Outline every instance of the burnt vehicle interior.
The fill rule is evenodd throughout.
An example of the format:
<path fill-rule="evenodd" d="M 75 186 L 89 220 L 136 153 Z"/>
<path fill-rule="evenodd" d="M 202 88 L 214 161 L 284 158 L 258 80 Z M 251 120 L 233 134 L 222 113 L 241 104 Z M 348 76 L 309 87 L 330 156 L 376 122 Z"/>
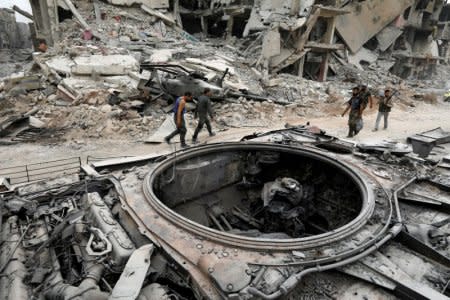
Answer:
<path fill-rule="evenodd" d="M 199 224 L 222 231 L 243 236 L 282 239 L 300 238 L 331 231 L 348 223 L 358 215 L 362 206 L 361 192 L 351 176 L 336 167 L 314 158 L 285 152 L 265 151 L 249 151 L 243 150 L 212 153 L 178 162 L 176 166 L 163 172 L 155 183 L 155 192 L 162 202 L 179 214 Z"/>
<path fill-rule="evenodd" d="M 138 232 L 136 224 L 126 218 L 120 204 L 120 194 L 116 187 L 117 182 L 112 178 L 92 179 L 86 178 L 78 182 L 50 188 L 44 184 L 31 187 L 23 187 L 13 194 L 6 195 L 2 214 L 10 216 L 2 223 L 2 254 L 0 258 L 0 273 L 9 274 L 7 280 L 0 280 L 1 299 L 41 299 L 39 295 L 47 299 L 107 299 L 111 297 L 121 299 L 125 296 L 144 299 L 163 299 L 178 298 L 181 292 L 188 299 L 193 297 L 192 292 L 177 283 L 184 281 L 176 272 L 166 271 L 168 262 L 162 251 L 152 257 L 152 268 L 144 272 L 144 277 L 136 289 L 123 290 L 126 284 L 113 290 L 114 286 L 120 286 L 119 282 L 127 263 L 132 261 L 132 254 L 139 251 L 140 247 L 153 244 Z M 150 266 L 150 256 L 145 261 Z M 152 253 L 153 245 L 148 253 Z M 174 286 L 173 292 L 169 286 Z"/>

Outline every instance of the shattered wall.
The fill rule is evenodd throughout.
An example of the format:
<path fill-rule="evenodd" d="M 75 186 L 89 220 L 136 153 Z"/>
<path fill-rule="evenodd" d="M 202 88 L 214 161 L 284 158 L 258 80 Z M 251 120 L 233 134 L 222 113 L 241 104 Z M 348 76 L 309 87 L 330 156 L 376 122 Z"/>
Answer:
<path fill-rule="evenodd" d="M 395 1 L 377 0 L 349 1 L 325 0 L 279 0 L 275 1 L 261 0 L 108 0 L 103 2 L 145 11 L 151 16 L 147 25 L 164 24 L 189 37 L 190 41 L 201 41 L 207 38 L 223 38 L 228 46 L 240 48 L 252 67 L 266 79 L 276 73 L 287 73 L 320 81 L 326 81 L 328 75 L 337 76 L 341 66 L 355 67 L 360 70 L 369 67 L 391 72 L 402 77 L 426 76 L 435 69 L 427 64 L 435 66 L 445 61 L 449 55 L 450 32 L 447 15 L 449 10 L 442 0 L 403 0 Z M 31 0 L 37 38 L 45 39 L 49 45 L 67 37 L 64 33 L 64 19 L 73 17 L 81 26 L 79 35 L 86 31 L 99 38 L 98 25 L 102 18 L 98 5 L 100 1 L 40 0 Z M 92 9 L 82 21 L 74 11 L 93 5 L 98 9 Z M 120 18 L 117 16 L 103 16 L 107 18 Z M 109 41 L 110 37 L 104 36 L 105 40 Z M 73 7 L 68 7 L 69 2 Z"/>

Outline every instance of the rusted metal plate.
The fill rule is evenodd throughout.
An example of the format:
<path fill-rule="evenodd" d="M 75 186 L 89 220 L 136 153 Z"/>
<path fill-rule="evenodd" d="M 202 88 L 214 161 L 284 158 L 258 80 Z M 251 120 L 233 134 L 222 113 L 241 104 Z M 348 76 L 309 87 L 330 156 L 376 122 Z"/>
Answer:
<path fill-rule="evenodd" d="M 414 1 L 410 0 L 400 0 L 396 1 L 386 0 L 368 0 L 364 2 L 352 4 L 344 8 L 352 11 L 352 13 L 336 17 L 336 28 L 341 37 L 352 52 L 356 52 L 369 40 L 395 19 L 397 17 L 407 8 L 412 5 Z"/>

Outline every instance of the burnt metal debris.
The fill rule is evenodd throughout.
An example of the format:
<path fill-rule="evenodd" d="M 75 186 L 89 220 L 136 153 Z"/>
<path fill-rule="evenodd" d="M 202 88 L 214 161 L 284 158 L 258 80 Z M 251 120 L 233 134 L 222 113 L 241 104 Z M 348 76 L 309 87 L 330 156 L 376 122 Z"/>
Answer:
<path fill-rule="evenodd" d="M 408 137 L 407 141 L 412 145 L 413 151 L 421 157 L 427 157 L 435 146 L 442 144 L 449 143 L 450 141 L 450 132 L 445 131 L 440 127 L 435 129 L 418 134 Z"/>
<path fill-rule="evenodd" d="M 186 150 L 151 153 L 144 156 L 103 159 L 89 157 L 85 164 L 80 156 L 12 167 L 0 166 L 0 299 L 141 299 L 222 299 L 239 300 L 262 299 L 450 299 L 450 180 L 449 133 L 440 128 L 408 137 L 409 144 L 388 142 L 362 143 L 339 139 L 310 124 L 248 135 L 237 142 L 201 145 Z M 105 0 L 30 0 L 32 15 L 18 7 L 0 10 L 0 42 L 2 65 L 0 87 L 0 144 L 58 138 L 63 128 L 78 128 L 90 137 L 136 136 L 141 143 L 149 129 L 158 129 L 146 142 L 161 143 L 172 123 L 173 100 L 188 91 L 199 97 L 206 88 L 211 89 L 220 130 L 236 127 L 270 128 L 268 121 L 278 120 L 286 113 L 302 117 L 315 115 L 325 106 L 339 106 L 351 86 L 365 84 L 376 97 L 385 87 L 401 91 L 401 105 L 414 106 L 408 95 L 432 103 L 440 92 L 448 99 L 446 75 L 436 66 L 449 63 L 449 5 L 441 0 L 322 0 Z M 15 22 L 14 11 L 33 21 L 29 26 Z M 439 73 L 439 82 L 420 82 Z M 19 62 L 30 62 L 29 66 L 17 66 Z M 329 81 L 326 86 L 313 81 Z M 31 53 L 30 39 L 36 52 Z"/>
<path fill-rule="evenodd" d="M 252 141 L 206 145 L 167 155 L 96 161 L 80 167 L 74 175 L 51 176 L 20 184 L 3 181 L 0 197 L 1 218 L 0 295 L 2 299 L 171 299 L 274 299 L 284 296 L 301 297 L 303 280 L 335 270 L 382 288 L 388 295 L 415 299 L 447 299 L 450 270 L 448 231 L 450 194 L 449 170 L 430 160 L 420 162 L 408 153 L 394 153 L 387 164 L 385 154 L 376 151 L 360 152 L 363 148 L 353 145 L 351 153 L 336 147 L 322 147 L 328 143 L 338 145 L 339 140 L 309 126 L 300 126 L 244 138 Z M 409 259 L 419 260 L 425 268 L 419 276 L 408 268 Z M 384 175 L 379 170 L 384 165 Z"/>

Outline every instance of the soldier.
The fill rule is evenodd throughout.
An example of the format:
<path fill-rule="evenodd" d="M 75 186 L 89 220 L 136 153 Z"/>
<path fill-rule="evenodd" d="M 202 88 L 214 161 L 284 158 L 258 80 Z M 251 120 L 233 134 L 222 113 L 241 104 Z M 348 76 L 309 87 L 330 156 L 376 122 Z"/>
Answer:
<path fill-rule="evenodd" d="M 360 97 L 360 91 L 359 87 L 354 87 L 352 90 L 352 97 L 347 103 L 347 107 L 342 114 L 343 118 L 350 109 L 348 125 L 349 127 L 349 132 L 347 137 L 352 137 L 358 134 L 362 127 L 362 114 L 363 108 L 362 101 Z"/>
<path fill-rule="evenodd" d="M 378 113 L 375 125 L 375 127 L 372 131 L 377 131 L 382 117 L 384 117 L 384 129 L 387 129 L 388 125 L 388 117 L 392 107 L 393 107 L 393 104 L 391 90 L 387 88 L 385 91 L 384 96 L 379 101 L 379 106 Z"/>
<path fill-rule="evenodd" d="M 197 143 L 197 138 L 199 133 L 202 129 L 205 123 L 210 136 L 215 136 L 215 134 L 212 130 L 210 119 L 213 120 L 213 113 L 210 98 L 212 94 L 210 88 L 205 88 L 203 95 L 198 98 L 196 111 L 195 112 L 195 118 L 199 117 L 198 125 L 196 129 L 192 138 L 192 143 Z M 210 120 L 208 117 L 209 114 Z"/>
<path fill-rule="evenodd" d="M 373 106 L 373 101 L 372 96 L 369 90 L 368 89 L 367 85 L 363 85 L 361 86 L 360 97 L 362 101 L 363 111 L 365 110 L 368 104 L 371 109 Z"/>
<path fill-rule="evenodd" d="M 169 136 L 165 137 L 165 141 L 169 144 L 171 139 L 178 134 L 180 135 L 181 147 L 184 148 L 189 146 L 185 143 L 185 138 L 187 130 L 185 121 L 184 116 L 186 109 L 186 103 L 192 101 L 193 97 L 191 92 L 186 92 L 184 96 L 177 98 L 173 111 L 174 113 L 174 119 L 176 127 L 175 131 L 170 134 Z"/>

